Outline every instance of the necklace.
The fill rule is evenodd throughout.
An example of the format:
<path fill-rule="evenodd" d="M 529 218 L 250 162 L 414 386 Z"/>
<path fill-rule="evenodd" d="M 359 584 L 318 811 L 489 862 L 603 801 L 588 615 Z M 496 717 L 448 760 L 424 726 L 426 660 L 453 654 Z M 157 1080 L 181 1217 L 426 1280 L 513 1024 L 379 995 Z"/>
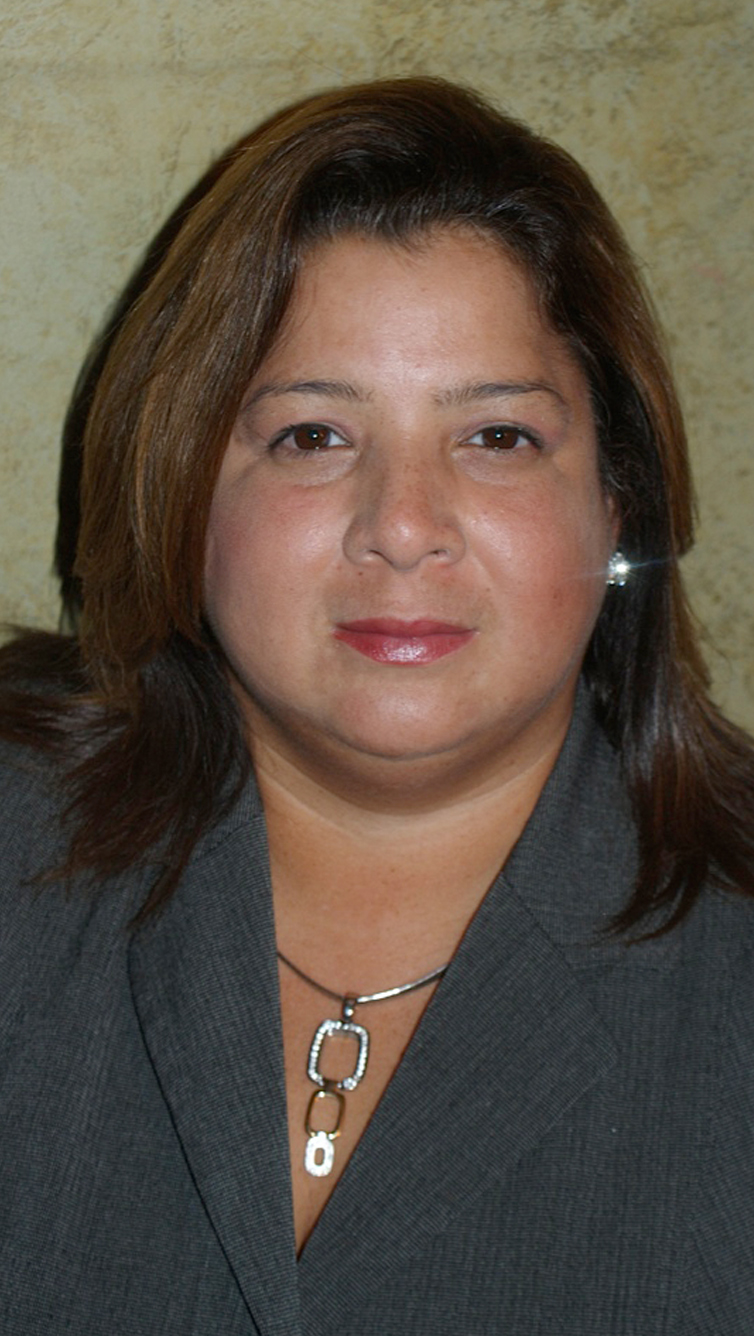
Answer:
<path fill-rule="evenodd" d="M 305 1170 L 314 1177 L 329 1176 L 334 1164 L 334 1143 L 340 1133 L 345 1110 L 345 1093 L 356 1088 L 364 1077 L 367 1067 L 370 1039 L 368 1029 L 353 1020 L 356 1007 L 386 1000 L 418 990 L 442 978 L 448 969 L 447 964 L 409 983 L 366 995 L 340 994 L 315 981 L 278 950 L 279 960 L 301 979 L 322 994 L 338 1002 L 341 1007 L 341 1019 L 326 1019 L 316 1028 L 310 1047 L 306 1074 L 316 1087 L 309 1100 L 305 1120 L 307 1139 L 304 1160 Z M 319 1069 L 319 1058 L 325 1040 L 332 1035 L 351 1036 L 358 1042 L 357 1058 L 351 1074 L 338 1080 L 325 1077 Z M 334 1102 L 333 1116 L 334 1124 L 329 1130 L 317 1129 L 312 1124 L 315 1108 L 324 1101 Z"/>

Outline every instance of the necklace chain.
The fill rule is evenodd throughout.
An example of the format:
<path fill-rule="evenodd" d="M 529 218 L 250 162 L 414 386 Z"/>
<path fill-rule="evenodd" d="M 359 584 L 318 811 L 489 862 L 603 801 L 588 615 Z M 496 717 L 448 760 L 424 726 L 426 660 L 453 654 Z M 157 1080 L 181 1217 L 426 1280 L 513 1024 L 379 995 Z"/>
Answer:
<path fill-rule="evenodd" d="M 366 995 L 342 994 L 330 989 L 313 979 L 289 959 L 282 951 L 277 950 L 278 958 L 295 974 L 319 992 L 343 1004 L 349 1003 L 351 1007 L 389 999 L 415 991 L 443 977 L 449 966 L 446 964 L 406 984 Z"/>

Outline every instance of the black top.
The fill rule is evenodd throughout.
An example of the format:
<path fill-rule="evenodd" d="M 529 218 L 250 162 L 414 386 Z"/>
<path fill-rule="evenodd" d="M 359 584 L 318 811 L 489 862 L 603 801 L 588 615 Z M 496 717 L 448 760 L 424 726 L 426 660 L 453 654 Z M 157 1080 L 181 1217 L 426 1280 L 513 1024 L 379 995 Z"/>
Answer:
<path fill-rule="evenodd" d="M 54 860 L 58 805 L 52 781 L 32 756 L 14 753 L 0 770 L 0 1330 L 4 1336 L 251 1336 L 703 1336 L 752 1336 L 754 1324 L 754 911 L 746 899 L 709 893 L 671 936 L 630 948 L 600 935 L 606 921 L 630 893 L 635 861 L 634 835 L 617 764 L 582 694 L 564 750 L 521 840 L 483 903 L 297 1265 L 294 1252 L 276 963 L 263 813 L 251 784 L 228 819 L 201 843 L 176 896 L 162 913 L 133 936 L 126 927 L 148 884 L 147 873 L 67 897 L 57 884 L 31 887 L 27 877 Z"/>

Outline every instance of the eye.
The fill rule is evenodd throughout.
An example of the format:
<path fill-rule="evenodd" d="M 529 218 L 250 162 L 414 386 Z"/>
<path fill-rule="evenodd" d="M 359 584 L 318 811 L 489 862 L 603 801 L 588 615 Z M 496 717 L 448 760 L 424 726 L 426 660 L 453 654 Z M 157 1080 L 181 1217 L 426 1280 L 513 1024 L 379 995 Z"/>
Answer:
<path fill-rule="evenodd" d="M 309 422 L 292 425 L 276 435 L 270 443 L 270 448 L 274 450 L 285 446 L 292 453 L 307 453 L 326 452 L 335 447 L 348 445 L 344 437 L 330 427 L 323 424 Z"/>
<path fill-rule="evenodd" d="M 534 433 L 513 425 L 504 424 L 495 424 L 482 428 L 467 439 L 466 444 L 477 445 L 494 452 L 511 452 L 524 446 L 533 446 L 538 448 L 541 443 Z"/>

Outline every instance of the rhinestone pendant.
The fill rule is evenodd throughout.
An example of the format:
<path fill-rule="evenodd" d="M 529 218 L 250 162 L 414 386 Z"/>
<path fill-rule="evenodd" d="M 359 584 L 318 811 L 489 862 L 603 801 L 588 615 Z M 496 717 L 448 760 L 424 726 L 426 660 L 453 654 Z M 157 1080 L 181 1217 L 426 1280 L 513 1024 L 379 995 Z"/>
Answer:
<path fill-rule="evenodd" d="M 329 1176 L 334 1166 L 334 1143 L 339 1135 L 345 1108 L 345 1092 L 355 1089 L 364 1076 L 367 1066 L 369 1046 L 369 1035 L 366 1029 L 352 1021 L 353 1006 L 347 998 L 343 1007 L 344 1016 L 342 1020 L 327 1019 L 320 1024 L 313 1037 L 308 1058 L 307 1075 L 316 1087 L 310 1099 L 305 1120 L 307 1139 L 304 1158 L 304 1167 L 307 1173 L 315 1177 Z M 320 1052 L 327 1037 L 344 1035 L 357 1040 L 358 1049 L 353 1070 L 350 1074 L 336 1081 L 325 1077 L 319 1067 Z M 315 1108 L 328 1102 L 336 1102 L 335 1123 L 329 1130 L 323 1130 L 311 1125 Z"/>
<path fill-rule="evenodd" d="M 336 1089 L 349 1091 L 355 1089 L 362 1079 L 367 1069 L 369 1045 L 369 1033 L 364 1027 L 350 1020 L 341 1020 L 327 1019 L 321 1023 L 314 1035 L 310 1049 L 307 1072 L 310 1080 L 320 1087 L 325 1087 L 326 1079 L 319 1070 L 319 1057 L 324 1041 L 328 1036 L 339 1035 L 351 1035 L 358 1041 L 358 1052 L 353 1072 L 348 1076 L 335 1083 Z"/>

